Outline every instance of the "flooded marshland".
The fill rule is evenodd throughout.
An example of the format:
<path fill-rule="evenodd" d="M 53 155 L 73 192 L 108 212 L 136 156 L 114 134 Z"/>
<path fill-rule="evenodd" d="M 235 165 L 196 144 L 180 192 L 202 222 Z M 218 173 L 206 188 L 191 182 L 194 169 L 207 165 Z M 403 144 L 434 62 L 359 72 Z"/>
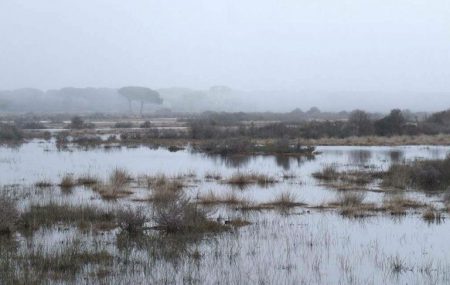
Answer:
<path fill-rule="evenodd" d="M 381 187 L 378 179 L 344 189 L 315 178 L 313 174 L 330 165 L 341 171 L 386 171 L 391 164 L 418 159 L 444 159 L 450 151 L 446 146 L 351 147 L 339 146 L 317 147 L 315 157 L 265 156 L 220 156 L 194 152 L 189 149 L 173 152 L 163 148 L 121 146 L 113 148 L 82 148 L 74 146 L 59 151 L 54 141 L 34 140 L 16 147 L 2 147 L 0 151 L 0 178 L 3 192 L 14 199 L 20 212 L 25 213 L 42 208 L 51 204 L 54 213 L 73 207 L 94 207 L 105 211 L 130 210 L 144 215 L 146 228 L 142 234 L 132 235 L 121 227 L 104 225 L 109 219 L 90 214 L 101 222 L 83 225 L 72 219 L 51 218 L 56 222 L 35 223 L 26 230 L 19 230 L 10 238 L 1 240 L 0 269 L 2 284 L 24 283 L 155 284 L 362 284 L 449 284 L 450 252 L 447 242 L 450 232 L 443 192 L 389 189 Z M 155 190 L 162 179 L 176 181 L 190 202 L 205 210 L 209 219 L 225 225 L 234 225 L 226 230 L 187 237 L 156 231 L 152 212 L 156 202 Z M 82 182 L 64 188 L 63 177 L 93 177 L 100 181 L 109 181 L 111 174 L 119 169 L 127 173 L 126 190 L 123 195 L 107 196 L 98 188 Z M 367 215 L 355 217 L 344 216 L 336 203 L 345 192 L 361 193 L 361 200 L 375 209 Z M 380 209 L 388 200 L 398 196 L 418 203 L 399 215 Z M 424 212 L 430 208 L 440 212 L 439 219 L 424 219 Z"/>

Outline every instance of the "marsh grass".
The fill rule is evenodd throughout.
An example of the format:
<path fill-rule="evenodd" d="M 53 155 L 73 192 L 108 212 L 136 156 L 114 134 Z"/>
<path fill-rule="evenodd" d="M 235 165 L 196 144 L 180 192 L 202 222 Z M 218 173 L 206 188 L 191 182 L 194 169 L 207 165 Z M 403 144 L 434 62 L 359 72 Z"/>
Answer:
<path fill-rule="evenodd" d="M 443 218 L 440 212 L 435 209 L 431 207 L 428 208 L 428 209 L 423 212 L 422 216 L 423 220 L 429 223 L 440 223 L 442 222 Z"/>
<path fill-rule="evenodd" d="M 144 228 L 145 222 L 146 224 L 147 218 L 144 213 L 145 209 L 141 207 L 135 210 L 129 208 L 125 210 L 120 211 L 115 215 L 117 215 L 117 219 L 122 230 L 126 231 L 130 234 L 139 234 L 143 232 Z"/>
<path fill-rule="evenodd" d="M 200 196 L 198 200 L 198 203 L 208 205 L 224 204 L 231 205 L 239 205 L 245 203 L 244 199 L 239 198 L 234 192 L 228 193 L 226 195 L 220 196 L 216 194 L 212 191 L 209 191 L 206 195 Z"/>
<path fill-rule="evenodd" d="M 233 219 L 225 221 L 225 225 L 229 225 L 235 227 L 242 227 L 247 226 L 252 224 L 252 223 L 248 221 L 241 218 L 235 218 L 237 219 Z"/>
<path fill-rule="evenodd" d="M 372 182 L 376 179 L 382 178 L 382 172 L 373 170 L 362 170 L 342 171 L 338 171 L 336 164 L 332 164 L 324 167 L 321 171 L 315 172 L 311 175 L 316 179 L 324 181 L 328 183 L 325 185 L 331 186 L 340 190 L 355 190 Z"/>
<path fill-rule="evenodd" d="M 312 176 L 317 179 L 328 181 L 333 180 L 337 180 L 339 177 L 339 173 L 335 164 L 329 164 L 331 165 L 326 165 L 326 166 L 322 168 L 322 170 L 313 173 Z"/>
<path fill-rule="evenodd" d="M 83 249 L 80 241 L 76 240 L 70 245 L 66 246 L 61 250 L 49 252 L 41 248 L 33 249 L 19 253 L 11 253 L 11 259 L 7 260 L 8 265 L 16 269 L 8 277 L 7 283 L 16 284 L 30 284 L 65 283 L 74 280 L 78 274 L 85 268 L 91 266 L 111 266 L 114 258 L 111 254 L 104 250 L 89 250 Z"/>
<path fill-rule="evenodd" d="M 408 209 L 416 209 L 426 207 L 426 204 L 423 203 L 418 201 L 406 198 L 403 194 L 399 193 L 397 194 L 391 194 L 387 196 L 383 199 L 383 203 L 382 210 L 388 212 L 392 215 L 404 215 Z"/>
<path fill-rule="evenodd" d="M 366 197 L 366 194 L 363 192 L 357 191 L 354 191 L 350 192 L 344 192 L 338 193 L 337 200 L 337 204 L 344 207 L 351 207 L 358 206 L 362 205 L 362 204 Z"/>
<path fill-rule="evenodd" d="M 68 174 L 65 174 L 62 178 L 59 184 L 60 188 L 64 190 L 69 190 L 73 188 L 76 184 L 76 182 L 72 175 Z"/>
<path fill-rule="evenodd" d="M 196 204 L 191 203 L 189 198 L 187 198 L 185 194 L 181 192 L 176 192 L 172 199 L 157 203 L 154 204 L 154 208 L 153 219 L 156 225 L 156 228 L 164 232 L 174 234 L 201 234 L 211 232 L 220 232 L 228 229 L 228 227 L 209 219 L 209 212 L 201 208 Z"/>
<path fill-rule="evenodd" d="M 413 188 L 426 191 L 446 190 L 450 184 L 450 156 L 448 156 L 442 160 L 435 159 L 421 160 L 415 160 L 411 162 L 403 164 L 397 164 L 391 165 L 384 175 L 382 185 L 386 187 L 391 187 L 403 189 L 409 188 Z"/>
<path fill-rule="evenodd" d="M 117 224 L 117 215 L 112 211 L 100 210 L 102 209 L 86 206 L 73 206 L 69 204 L 59 204 L 52 202 L 45 205 L 31 205 L 29 209 L 20 215 L 20 219 L 18 220 L 19 230 L 29 230 L 33 231 L 43 227 L 50 227 L 59 224 L 74 225 L 80 227 L 84 227 L 87 225 L 92 225 L 98 223 L 112 223 Z"/>
<path fill-rule="evenodd" d="M 147 200 L 152 202 L 156 204 L 161 203 L 166 203 L 171 200 L 176 200 L 185 186 L 182 180 L 177 178 L 171 177 L 164 175 L 158 175 L 146 177 L 147 185 L 152 191 L 151 195 Z"/>
<path fill-rule="evenodd" d="M 282 192 L 277 195 L 273 200 L 267 203 L 261 204 L 264 206 L 270 206 L 278 208 L 288 208 L 301 206 L 305 206 L 307 204 L 300 202 L 298 202 L 298 197 L 294 194 L 291 192 Z"/>
<path fill-rule="evenodd" d="M 35 183 L 34 186 L 38 188 L 49 188 L 53 186 L 53 183 L 49 180 L 47 179 L 43 179 L 45 180 L 41 180 Z"/>
<path fill-rule="evenodd" d="M 16 226 L 19 216 L 19 211 L 17 210 L 16 203 L 9 197 L 4 194 L 0 194 L 0 235 L 9 235 L 16 230 Z"/>
<path fill-rule="evenodd" d="M 345 217 L 354 218 L 362 218 L 367 217 L 373 215 L 372 212 L 376 210 L 376 205 L 369 203 L 363 203 L 366 197 L 366 193 L 359 191 L 347 191 L 338 193 L 336 201 L 329 204 L 331 206 L 336 206 L 340 207 L 340 214 Z"/>
<path fill-rule="evenodd" d="M 231 185 L 239 187 L 244 187 L 252 184 L 256 184 L 262 186 L 267 186 L 276 183 L 277 181 L 276 179 L 270 176 L 263 174 L 255 173 L 251 172 L 247 173 L 235 172 L 237 173 L 232 174 L 232 176 L 225 180 L 225 183 Z"/>
<path fill-rule="evenodd" d="M 117 168 L 113 171 L 109 177 L 108 182 L 99 184 L 94 184 L 93 188 L 92 188 L 95 192 L 99 193 L 102 198 L 106 200 L 113 200 L 129 196 L 134 193 L 128 188 L 129 184 L 132 180 L 131 176 L 126 170 Z"/>
<path fill-rule="evenodd" d="M 100 183 L 100 179 L 97 177 L 90 174 L 84 174 L 77 178 L 76 183 L 79 185 L 86 186 L 86 187 L 95 185 Z"/>

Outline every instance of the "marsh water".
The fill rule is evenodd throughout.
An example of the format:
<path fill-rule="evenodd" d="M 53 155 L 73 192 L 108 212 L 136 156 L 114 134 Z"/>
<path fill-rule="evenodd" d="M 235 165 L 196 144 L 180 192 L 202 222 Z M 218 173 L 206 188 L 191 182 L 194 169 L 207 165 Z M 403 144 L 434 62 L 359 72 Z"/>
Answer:
<path fill-rule="evenodd" d="M 174 260 L 151 260 L 145 247 L 136 246 L 124 250 L 117 246 L 117 236 L 112 233 L 99 235 L 79 232 L 76 228 L 59 229 L 43 229 L 28 237 L 19 236 L 19 249 L 24 251 L 39 248 L 52 252 L 58 250 L 58 244 L 68 244 L 80 239 L 85 247 L 101 247 L 112 253 L 119 261 L 114 262 L 112 273 L 102 279 L 93 279 L 88 283 L 177 284 L 188 283 L 221 284 L 448 284 L 450 280 L 450 248 L 448 244 L 450 225 L 445 218 L 439 223 L 427 223 L 414 210 L 401 218 L 382 213 L 362 219 L 348 219 L 333 210 L 325 210 L 308 207 L 297 207 L 287 213 L 275 210 L 243 212 L 224 205 L 215 207 L 211 217 L 244 218 L 253 223 L 232 233 L 220 234 L 186 246 L 201 253 L 201 258 L 194 260 L 181 257 Z M 337 191 L 315 180 L 311 174 L 332 163 L 340 169 L 365 169 L 384 170 L 392 163 L 425 158 L 445 158 L 450 151 L 447 146 L 413 146 L 385 147 L 325 146 L 317 148 L 318 154 L 313 158 L 296 158 L 284 156 L 251 156 L 221 157 L 192 152 L 189 148 L 178 152 L 171 152 L 164 148 L 153 148 L 145 146 L 131 147 L 124 146 L 110 149 L 70 147 L 60 151 L 53 141 L 34 140 L 20 146 L 0 148 L 0 180 L 4 187 L 2 191 L 15 191 L 21 209 L 25 209 L 31 204 L 51 201 L 107 207 L 119 207 L 143 204 L 134 200 L 147 195 L 147 190 L 134 187 L 135 194 L 115 202 L 102 200 L 96 192 L 80 186 L 67 193 L 54 186 L 49 189 L 34 189 L 34 183 L 44 180 L 57 184 L 65 174 L 81 175 L 88 174 L 105 179 L 115 168 L 123 168 L 134 176 L 164 174 L 171 176 L 185 174 L 189 177 L 187 191 L 193 199 L 211 191 L 220 195 L 231 193 L 249 201 L 266 202 L 285 192 L 293 193 L 298 201 L 314 207 L 336 199 Z M 266 186 L 254 185 L 243 188 L 236 188 L 221 182 L 205 179 L 206 173 L 217 173 L 225 179 L 237 172 L 267 174 L 279 182 Z M 417 200 L 438 205 L 442 195 L 410 191 L 405 194 Z M 365 201 L 380 203 L 387 193 L 378 190 L 378 185 L 370 185 Z M 83 282 L 91 269 L 87 267 L 73 282 Z"/>

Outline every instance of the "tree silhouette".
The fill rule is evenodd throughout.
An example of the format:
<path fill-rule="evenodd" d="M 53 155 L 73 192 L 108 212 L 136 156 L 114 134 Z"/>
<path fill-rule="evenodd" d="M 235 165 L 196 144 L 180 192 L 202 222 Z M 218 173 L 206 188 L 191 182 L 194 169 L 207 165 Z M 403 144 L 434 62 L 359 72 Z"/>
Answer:
<path fill-rule="evenodd" d="M 161 105 L 163 101 L 160 96 L 158 92 L 149 88 L 143 87 L 131 86 L 123 87 L 118 90 L 118 93 L 123 96 L 128 100 L 130 112 L 132 112 L 132 102 L 135 101 L 140 102 L 140 115 L 142 115 L 144 104 L 148 103 L 152 104 Z"/>

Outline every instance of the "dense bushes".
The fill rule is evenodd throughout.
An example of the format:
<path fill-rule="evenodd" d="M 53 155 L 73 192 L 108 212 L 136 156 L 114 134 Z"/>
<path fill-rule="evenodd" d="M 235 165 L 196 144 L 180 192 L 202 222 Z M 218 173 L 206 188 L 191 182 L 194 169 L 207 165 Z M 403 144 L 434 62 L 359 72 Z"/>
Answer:
<path fill-rule="evenodd" d="M 418 121 L 416 117 L 407 112 L 403 112 L 398 109 L 394 109 L 386 116 L 380 119 L 374 114 L 370 114 L 360 110 L 355 110 L 348 115 L 347 119 L 337 120 L 313 120 L 291 121 L 287 120 L 276 122 L 271 122 L 263 116 L 259 119 L 254 114 L 254 121 L 239 120 L 239 118 L 247 118 L 246 114 L 236 114 L 236 118 L 232 119 L 224 115 L 205 118 L 201 116 L 195 119 L 189 120 L 190 130 L 190 137 L 194 139 L 220 139 L 236 137 L 244 137 L 261 139 L 274 138 L 304 138 L 309 139 L 332 138 L 345 138 L 353 136 L 372 136 L 419 135 L 421 134 L 432 135 L 440 133 L 450 134 L 450 110 L 444 112 L 436 113 L 426 120 Z M 283 117 L 284 120 L 289 117 Z M 220 120 L 224 117 L 223 121 Z"/>
<path fill-rule="evenodd" d="M 443 160 L 418 160 L 405 164 L 395 164 L 390 167 L 384 176 L 383 183 L 386 186 L 391 186 L 397 188 L 405 188 L 412 187 L 424 190 L 430 190 L 445 189 L 450 186 L 450 156 Z"/>

